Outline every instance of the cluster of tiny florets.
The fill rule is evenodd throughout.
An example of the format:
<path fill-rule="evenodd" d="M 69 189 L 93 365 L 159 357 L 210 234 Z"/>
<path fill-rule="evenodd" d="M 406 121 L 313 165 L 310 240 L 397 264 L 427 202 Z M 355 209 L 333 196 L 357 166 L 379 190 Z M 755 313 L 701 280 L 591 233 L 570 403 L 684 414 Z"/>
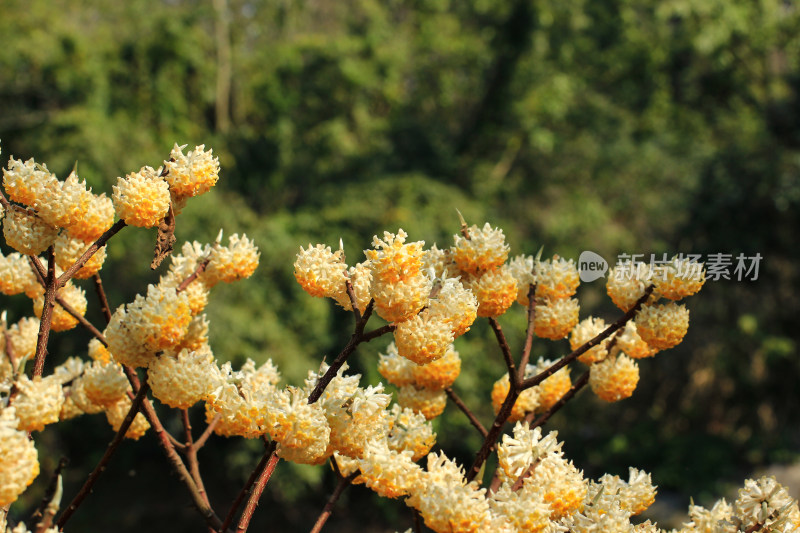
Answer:
<path fill-rule="evenodd" d="M 138 172 L 130 173 L 124 178 L 118 178 L 117 184 L 113 186 L 113 194 L 112 199 L 117 216 L 130 225 L 140 227 L 155 227 L 167 216 L 171 201 L 168 184 L 163 177 L 161 168 L 156 169 L 146 166 Z"/>

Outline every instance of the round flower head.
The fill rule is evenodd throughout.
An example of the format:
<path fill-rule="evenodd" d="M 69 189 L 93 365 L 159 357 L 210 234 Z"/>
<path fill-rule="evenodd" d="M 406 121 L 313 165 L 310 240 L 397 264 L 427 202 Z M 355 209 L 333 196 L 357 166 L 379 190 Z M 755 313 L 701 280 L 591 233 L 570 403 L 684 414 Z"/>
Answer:
<path fill-rule="evenodd" d="M 0 464 L 0 506 L 11 505 L 39 474 L 38 454 L 33 441 L 29 439 L 26 431 L 18 429 L 18 420 L 15 415 L 15 407 L 6 407 L 0 410 L 0 457 L 4 457 Z"/>
<path fill-rule="evenodd" d="M 95 361 L 86 367 L 83 378 L 83 390 L 87 398 L 92 403 L 107 408 L 112 406 L 122 399 L 130 388 L 129 383 L 120 365 L 114 362 L 110 362 L 105 364 Z"/>
<path fill-rule="evenodd" d="M 205 314 L 193 316 L 186 333 L 179 343 L 174 349 L 175 352 L 185 349 L 191 351 L 198 351 L 208 346 L 208 340 L 209 323 Z"/>
<path fill-rule="evenodd" d="M 93 361 L 97 361 L 104 364 L 110 362 L 112 359 L 111 354 L 106 346 L 104 346 L 98 339 L 94 338 L 89 341 L 87 350 L 89 356 Z"/>
<path fill-rule="evenodd" d="M 609 356 L 602 361 L 593 364 L 590 369 L 589 385 L 598 397 L 607 402 L 615 402 L 630 397 L 633 393 L 639 381 L 639 369 L 635 361 L 623 354 L 616 357 Z"/>
<path fill-rule="evenodd" d="M 131 330 L 139 334 L 137 339 L 148 349 L 153 352 L 176 347 L 185 335 L 192 318 L 187 296 L 183 293 L 177 294 L 173 288 L 149 285 L 146 298 L 138 294 L 134 301 L 126 306 L 127 313 Z"/>
<path fill-rule="evenodd" d="M 741 525 L 739 530 L 752 531 L 760 530 L 784 533 L 797 532 L 797 501 L 790 496 L 786 488 L 776 481 L 774 477 L 763 476 L 757 480 L 747 479 L 736 500 L 733 507 L 733 515 Z M 763 529 L 756 529 L 761 525 Z"/>
<path fill-rule="evenodd" d="M 508 264 L 508 269 L 516 280 L 518 289 L 516 301 L 522 305 L 527 307 L 529 304 L 528 294 L 531 286 L 535 284 L 536 280 L 534 272 L 534 258 L 531 256 L 520 255 L 511 259 Z"/>
<path fill-rule="evenodd" d="M 408 359 L 419 365 L 427 364 L 438 359 L 444 355 L 447 348 L 453 341 L 453 334 L 448 324 L 440 319 L 432 316 L 425 311 L 399 324 L 394 332 L 395 341 L 399 355 Z"/>
<path fill-rule="evenodd" d="M 398 387 L 411 385 L 415 383 L 414 368 L 415 364 L 408 359 L 399 355 L 395 344 L 393 341 L 387 348 L 387 354 L 379 354 L 378 371 L 387 381 Z"/>
<path fill-rule="evenodd" d="M 525 473 L 528 469 L 547 455 L 551 453 L 561 454 L 562 443 L 557 440 L 557 431 L 551 431 L 543 438 L 539 427 L 531 429 L 528 423 L 517 422 L 513 429 L 513 437 L 507 434 L 503 435 L 502 440 L 498 447 L 498 462 L 503 474 L 513 481 Z"/>
<path fill-rule="evenodd" d="M 642 340 L 637 331 L 635 321 L 629 321 L 617 338 L 616 346 L 627 355 L 634 359 L 639 359 L 654 356 L 659 350 L 652 347 Z"/>
<path fill-rule="evenodd" d="M 0 292 L 10 296 L 24 292 L 32 297 L 36 297 L 42 290 L 37 278 L 29 262 L 27 257 L 15 252 L 5 256 L 0 255 Z"/>
<path fill-rule="evenodd" d="M 385 283 L 374 278 L 370 292 L 371 296 L 375 301 L 375 311 L 380 317 L 389 322 L 402 322 L 417 314 L 428 303 L 432 285 L 431 279 L 424 275 L 419 273 L 414 276 L 404 280 L 391 283 Z"/>
<path fill-rule="evenodd" d="M 428 421 L 435 418 L 443 412 L 446 405 L 447 397 L 444 391 L 438 390 L 421 389 L 413 386 L 400 387 L 397 397 L 397 401 L 400 406 L 405 408 L 409 408 L 415 412 L 423 414 Z"/>
<path fill-rule="evenodd" d="M 392 416 L 391 429 L 387 436 L 389 448 L 395 451 L 411 451 L 412 461 L 416 461 L 428 454 L 436 441 L 436 435 L 432 430 L 431 425 L 422 413 L 416 413 L 411 409 L 402 407 L 397 404 L 393 404 L 391 412 Z"/>
<path fill-rule="evenodd" d="M 506 261 L 510 248 L 505 242 L 505 238 L 502 230 L 498 228 L 492 229 L 488 221 L 481 230 L 475 224 L 467 229 L 468 238 L 455 234 L 454 239 L 455 243 L 451 250 L 452 257 L 459 269 L 464 272 L 475 275 L 498 268 Z"/>
<path fill-rule="evenodd" d="M 212 155 L 213 150 L 205 151 L 204 145 L 197 146 L 184 156 L 183 151 L 186 145 L 180 147 L 176 143 L 170 154 L 170 160 L 165 162 L 167 173 L 165 177 L 170 187 L 171 192 L 177 196 L 192 197 L 205 193 L 217 183 L 220 166 L 217 158 Z"/>
<path fill-rule="evenodd" d="M 63 407 L 59 417 L 65 416 L 65 409 L 73 410 L 76 409 L 82 413 L 91 414 L 99 413 L 105 410 L 105 407 L 94 403 L 88 398 L 85 391 L 83 377 L 79 376 L 78 378 L 74 379 L 68 388 L 64 389 L 65 397 L 65 405 L 69 402 L 72 406 Z"/>
<path fill-rule="evenodd" d="M 461 361 L 458 353 L 450 343 L 446 348 L 444 355 L 440 358 L 427 364 L 412 366 L 412 372 L 416 386 L 430 389 L 444 389 L 452 385 L 460 373 L 461 369 Z"/>
<path fill-rule="evenodd" d="M 479 488 L 476 482 L 466 483 L 462 469 L 443 454 L 430 454 L 428 457 L 427 472 L 423 472 L 417 485 L 405 503 L 419 510 L 427 526 L 438 533 L 496 531 L 492 527 L 492 516 L 485 494 L 486 490 Z"/>
<path fill-rule="evenodd" d="M 510 415 L 508 421 L 513 423 L 522 419 L 529 412 L 535 411 L 539 405 L 539 395 L 536 387 L 532 387 L 521 392 L 515 402 Z M 493 407 L 495 414 L 499 413 L 500 409 L 506 398 L 510 389 L 508 374 L 505 374 L 494 383 L 491 393 L 491 398 Z"/>
<path fill-rule="evenodd" d="M 496 317 L 502 315 L 511 305 L 515 301 L 517 293 L 517 283 L 510 271 L 505 266 L 484 273 L 478 277 L 464 280 L 465 286 L 470 289 L 477 299 L 478 303 L 477 315 L 484 317 Z"/>
<path fill-rule="evenodd" d="M 38 198 L 34 205 L 41 217 L 49 224 L 59 227 L 66 227 L 82 219 L 90 207 L 93 195 L 86 188 L 85 182 L 80 182 L 74 169 L 64 182 L 54 181 L 51 187 L 46 188 Z"/>
<path fill-rule="evenodd" d="M 155 170 L 147 165 L 138 172 L 128 174 L 125 178 L 117 178 L 117 184 L 113 186 L 113 204 L 118 217 L 130 225 L 140 227 L 156 227 L 166 216 L 170 206 L 170 199 L 169 186 L 160 174 L 162 169 Z"/>
<path fill-rule="evenodd" d="M 208 394 L 218 386 L 220 378 L 219 370 L 210 351 L 191 352 L 183 350 L 177 354 L 166 352 L 155 358 L 148 367 L 148 381 L 156 398 L 173 408 L 187 409 L 196 403 L 207 398 Z"/>
<path fill-rule="evenodd" d="M 385 439 L 376 439 L 367 444 L 364 449 L 363 459 L 359 460 L 359 467 L 363 481 L 368 487 L 381 496 L 388 498 L 396 498 L 409 494 L 417 484 L 421 475 L 421 468 L 413 462 L 410 451 L 395 451 L 390 449 Z"/>
<path fill-rule="evenodd" d="M 661 350 L 671 348 L 680 343 L 688 330 L 689 322 L 689 311 L 685 306 L 671 302 L 664 304 L 644 306 L 638 313 L 635 320 L 637 331 L 641 339 L 653 348 Z"/>
<path fill-rule="evenodd" d="M 26 317 L 9 327 L 6 333 L 7 340 L 11 345 L 18 359 L 24 361 L 32 358 L 35 354 L 38 337 L 38 333 L 40 326 L 40 322 L 38 318 L 30 317 Z"/>
<path fill-rule="evenodd" d="M 68 234 L 73 238 L 86 242 L 92 242 L 96 240 L 113 225 L 115 212 L 113 201 L 104 194 L 97 196 L 93 195 L 89 203 L 89 207 L 84 215 L 66 227 Z"/>
<path fill-rule="evenodd" d="M 684 525 L 692 532 L 698 531 L 703 532 L 708 531 L 724 533 L 735 533 L 740 530 L 734 525 L 732 514 L 734 509 L 724 498 L 714 503 L 712 509 L 706 509 L 698 505 L 689 505 L 689 514 L 690 522 Z M 731 525 L 724 529 L 719 529 L 720 523 Z"/>
<path fill-rule="evenodd" d="M 252 240 L 250 240 L 244 235 L 240 238 L 237 233 L 229 237 L 229 242 L 227 246 L 213 246 L 210 253 L 210 260 L 204 273 L 203 280 L 210 287 L 221 281 L 229 283 L 250 277 L 258 266 L 260 253 Z"/>
<path fill-rule="evenodd" d="M 551 519 L 556 520 L 569 516 L 583 508 L 587 490 L 584 481 L 582 471 L 578 470 L 571 462 L 564 459 L 560 453 L 548 453 L 539 463 L 530 476 L 523 483 L 542 491 L 544 500 L 551 506 Z M 602 529 L 598 531 L 609 531 Z"/>
<path fill-rule="evenodd" d="M 125 418 L 129 412 L 132 406 L 132 402 L 125 394 L 119 401 L 105 410 L 107 420 L 114 431 L 119 431 Z M 125 434 L 125 438 L 137 440 L 151 427 L 143 413 L 139 411 L 135 416 L 131 424 Z"/>
<path fill-rule="evenodd" d="M 329 402 L 324 402 L 325 415 L 331 428 L 330 441 L 330 447 L 343 454 L 355 458 L 363 457 L 365 443 L 384 438 L 389 429 L 391 422 L 389 414 L 386 408 L 391 401 L 391 395 L 383 393 L 383 385 L 379 383 L 377 387 L 370 386 L 365 389 L 359 387 L 350 397 L 339 397 L 344 401 L 333 405 Z"/>
<path fill-rule="evenodd" d="M 538 410 L 544 412 L 548 410 L 569 391 L 572 385 L 568 367 L 564 367 L 547 378 L 534 388 L 537 389 L 539 400 Z M 535 366 L 530 364 L 526 370 L 526 378 L 535 376 L 544 371 L 554 364 L 554 361 L 540 358 Z"/>
<path fill-rule="evenodd" d="M 538 301 L 535 309 L 534 322 L 534 332 L 539 337 L 554 340 L 558 340 L 567 336 L 573 329 L 578 322 L 579 312 L 579 304 L 577 299 L 573 298 L 555 299 L 554 300 L 546 299 Z"/>
<path fill-rule="evenodd" d="M 600 333 L 605 330 L 607 326 L 602 318 L 589 317 L 580 322 L 572 331 L 569 341 L 571 349 L 575 350 L 595 337 Z M 607 353 L 608 339 L 607 339 L 583 353 L 578 359 L 585 364 L 589 364 L 601 360 L 606 357 Z"/>
<path fill-rule="evenodd" d="M 678 300 L 696 293 L 701 289 L 705 281 L 705 271 L 702 263 L 681 258 L 675 258 L 668 264 L 664 265 L 659 268 L 658 272 L 654 273 L 652 281 L 656 286 L 655 292 L 662 296 L 671 300 Z"/>
<path fill-rule="evenodd" d="M 535 266 L 536 286 L 536 298 L 549 298 L 553 299 L 568 298 L 574 295 L 580 282 L 578 271 L 572 259 L 568 261 L 555 255 L 552 260 L 539 261 Z"/>
<path fill-rule="evenodd" d="M 408 234 L 400 228 L 396 234 L 384 232 L 384 239 L 379 239 L 376 234 L 373 238 L 373 249 L 363 251 L 370 262 L 373 279 L 384 284 L 394 284 L 401 281 L 406 281 L 417 276 L 421 270 L 424 241 L 421 241 L 405 244 Z"/>
<path fill-rule="evenodd" d="M 108 350 L 116 361 L 124 365 L 135 368 L 140 367 L 147 367 L 153 356 L 154 352 L 147 348 L 141 338 L 141 333 L 137 322 L 126 311 L 124 306 L 120 306 L 113 314 L 104 332 L 105 337 L 108 343 Z"/>
<path fill-rule="evenodd" d="M 32 380 L 23 374 L 16 382 L 18 393 L 14 400 L 14 405 L 19 422 L 19 429 L 30 432 L 43 430 L 45 425 L 57 422 L 64 399 L 60 382 L 51 375 L 46 378 L 36 377 Z"/>
<path fill-rule="evenodd" d="M 621 263 L 609 270 L 606 286 L 607 293 L 617 307 L 624 311 L 628 311 L 634 306 L 638 299 L 644 295 L 645 290 L 650 283 L 651 273 L 649 265 L 639 262 L 633 263 L 629 262 Z"/>
<path fill-rule="evenodd" d="M 56 239 L 54 245 L 56 263 L 61 269 L 66 270 L 80 258 L 87 249 L 91 246 L 92 242 L 87 242 L 71 237 L 67 232 L 62 232 Z M 78 279 L 87 279 L 91 277 L 101 269 L 106 257 L 106 247 L 104 246 L 97 250 L 85 264 L 84 266 L 75 273 L 74 277 Z"/>
<path fill-rule="evenodd" d="M 545 501 L 543 492 L 539 490 L 531 490 L 531 484 L 523 485 L 522 490 L 512 491 L 512 486 L 505 482 L 492 496 L 489 501 L 494 513 L 505 518 L 513 524 L 511 531 L 521 531 L 541 533 L 555 533 L 551 528 L 552 523 L 550 519 L 551 509 L 549 504 Z"/>
<path fill-rule="evenodd" d="M 619 489 L 621 508 L 628 511 L 633 515 L 638 515 L 645 511 L 654 503 L 656 494 L 656 487 L 652 483 L 651 475 L 643 471 L 630 467 L 629 470 L 629 480 Z"/>
<path fill-rule="evenodd" d="M 441 287 L 437 294 L 429 300 L 428 311 L 432 316 L 439 317 L 450 325 L 454 338 L 467 332 L 477 317 L 478 303 L 474 295 L 456 279 L 444 279 L 441 283 Z"/>
<path fill-rule="evenodd" d="M 3 232 L 7 244 L 24 255 L 37 255 L 53 244 L 58 233 L 58 228 L 49 224 L 32 212 L 21 209 L 11 209 L 6 215 L 3 225 Z"/>
<path fill-rule="evenodd" d="M 296 389 L 290 389 L 288 393 L 292 399 L 285 404 L 286 414 L 280 433 L 278 455 L 285 460 L 301 464 L 321 464 L 332 454 L 333 450 L 327 453 L 331 431 L 324 412 L 319 403 L 308 404 L 306 396 Z"/>
<path fill-rule="evenodd" d="M 52 176 L 45 165 L 36 164 L 34 160 L 30 159 L 25 162 L 11 158 L 7 169 L 3 169 L 3 182 L 7 195 L 12 201 L 33 207 L 48 188 L 54 188 L 57 182 L 56 178 Z"/>
<path fill-rule="evenodd" d="M 182 291 L 186 295 L 192 316 L 196 316 L 204 310 L 208 302 L 209 291 L 207 286 L 199 279 L 195 279 L 186 286 Z M 161 277 L 159 281 L 159 286 L 163 288 L 170 288 L 176 291 L 186 277 L 175 272 L 171 271 Z"/>
<path fill-rule="evenodd" d="M 65 286 L 58 290 L 57 294 L 71 307 L 82 316 L 86 313 L 87 303 L 84 290 L 68 282 Z M 63 308 L 59 303 L 55 303 L 53 310 L 51 327 L 53 331 L 65 331 L 74 328 L 78 323 L 78 319 L 74 317 Z M 34 312 L 37 317 L 41 319 L 44 303 L 44 296 L 39 296 L 33 301 Z"/>
<path fill-rule="evenodd" d="M 366 308 L 371 298 L 370 293 L 370 289 L 372 281 L 372 275 L 369 262 L 368 260 L 348 269 L 348 276 L 350 279 L 358 308 L 361 312 Z M 339 291 L 332 296 L 340 306 L 349 311 L 352 310 L 352 306 L 351 301 L 346 289 L 346 285 L 342 284 Z"/>
<path fill-rule="evenodd" d="M 294 275 L 301 287 L 309 294 L 316 297 L 331 297 L 340 293 L 345 286 L 347 267 L 344 261 L 342 249 L 333 253 L 330 247 L 319 244 L 313 247 L 309 244 L 308 251 L 301 247 L 294 264 Z"/>
<path fill-rule="evenodd" d="M 434 243 L 430 249 L 426 250 L 422 257 L 422 270 L 426 272 L 433 272 L 433 276 L 439 278 L 454 278 L 460 275 L 460 272 L 452 257 L 450 249 L 441 250 Z"/>

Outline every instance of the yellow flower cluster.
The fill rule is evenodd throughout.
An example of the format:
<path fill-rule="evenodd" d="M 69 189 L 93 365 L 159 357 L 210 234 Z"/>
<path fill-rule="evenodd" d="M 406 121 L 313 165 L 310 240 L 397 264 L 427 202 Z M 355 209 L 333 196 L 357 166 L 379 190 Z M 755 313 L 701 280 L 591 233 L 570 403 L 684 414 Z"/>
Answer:
<path fill-rule="evenodd" d="M 526 389 L 520 393 L 512 408 L 509 422 L 516 422 L 525 417 L 527 413 L 536 412 L 544 412 L 551 408 L 571 387 L 571 381 L 568 368 L 564 367 L 545 379 L 537 386 Z M 505 374 L 494 383 L 491 393 L 491 400 L 495 414 L 498 413 L 510 390 L 509 375 Z M 537 375 L 550 367 L 555 362 L 541 357 L 535 365 L 528 365 L 524 374 L 526 379 Z"/>
<path fill-rule="evenodd" d="M 0 455 L 3 459 L 0 463 L 0 506 L 7 506 L 14 502 L 39 474 L 38 454 L 33 442 L 28 436 L 25 430 L 18 427 L 19 421 L 16 415 L 14 406 L 0 409 Z"/>

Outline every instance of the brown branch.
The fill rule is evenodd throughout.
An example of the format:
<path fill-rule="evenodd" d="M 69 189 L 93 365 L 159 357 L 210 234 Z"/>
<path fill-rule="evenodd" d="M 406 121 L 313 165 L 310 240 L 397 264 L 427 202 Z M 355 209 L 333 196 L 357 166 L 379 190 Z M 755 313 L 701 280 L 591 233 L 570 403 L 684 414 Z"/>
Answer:
<path fill-rule="evenodd" d="M 185 445 L 185 452 L 189 465 L 190 472 L 201 495 L 207 504 L 209 504 L 208 496 L 203 483 L 199 468 L 199 462 L 197 456 L 197 449 L 194 445 L 189 417 L 187 409 L 181 409 L 182 421 L 186 440 Z"/>
<path fill-rule="evenodd" d="M 110 322 L 112 315 L 105 291 L 99 273 L 95 273 L 93 277 L 95 291 L 97 295 L 101 305 L 101 311 L 105 318 L 107 323 Z"/>
<path fill-rule="evenodd" d="M 44 300 L 37 341 L 33 374 L 34 377 L 42 375 L 47 351 L 47 345 L 52 324 L 52 318 L 57 282 L 55 274 L 54 246 L 52 245 L 47 249 L 48 259 L 48 269 L 45 286 Z"/>
<path fill-rule="evenodd" d="M 361 472 L 357 470 L 345 477 L 341 477 L 338 483 L 319 516 L 318 517 L 310 533 L 319 533 L 332 513 L 334 507 L 343 492 Z"/>
<path fill-rule="evenodd" d="M 134 399 L 128 412 L 115 436 L 109 444 L 104 454 L 79 491 L 70 504 L 66 507 L 56 523 L 59 530 L 63 530 L 66 523 L 89 494 L 100 475 L 106 470 L 106 466 L 109 461 L 123 440 L 136 415 L 139 411 L 149 389 L 146 381 L 139 389 Z"/>
<path fill-rule="evenodd" d="M 494 317 L 489 317 L 489 323 L 495 335 L 502 352 L 506 366 L 507 366 L 509 378 L 511 384 L 511 388 L 518 389 L 521 381 L 517 372 L 511 351 L 504 334 L 500 325 Z"/>
<path fill-rule="evenodd" d="M 459 409 L 466 415 L 470 422 L 484 438 L 488 435 L 487 431 L 477 418 L 469 409 L 459 396 L 455 392 L 452 387 L 448 387 L 444 389 L 448 396 Z"/>
<path fill-rule="evenodd" d="M 53 520 L 57 512 L 60 501 L 54 501 L 56 497 L 60 500 L 61 472 L 68 462 L 66 458 L 62 456 L 52 475 L 44 496 L 38 508 L 31 516 L 31 521 L 40 518 L 34 530 L 35 533 L 43 533 L 52 526 Z"/>
<path fill-rule="evenodd" d="M 494 448 L 503 426 L 510 415 L 519 393 L 517 389 L 511 386 L 508 393 L 495 418 L 481 447 L 476 455 L 475 461 L 467 474 L 466 478 L 468 482 L 472 481 L 479 473 L 483 464 L 491 452 Z"/>
<path fill-rule="evenodd" d="M 210 258 L 206 258 L 206 259 L 199 261 L 193 272 L 183 280 L 180 284 L 176 289 L 176 292 L 179 293 L 183 291 L 196 279 L 204 272 L 210 262 Z"/>
<path fill-rule="evenodd" d="M 71 279 L 78 270 L 83 267 L 88 260 L 112 237 L 127 225 L 123 220 L 118 220 L 112 227 L 100 236 L 69 268 L 64 271 L 57 281 L 58 287 L 63 287 L 69 279 Z"/>
<path fill-rule="evenodd" d="M 204 431 L 199 438 L 195 441 L 194 446 L 196 450 L 200 449 L 204 446 L 206 442 L 221 419 L 221 416 L 218 412 L 207 426 Z"/>
<path fill-rule="evenodd" d="M 107 346 L 107 342 L 103 334 L 90 322 L 59 295 L 56 295 L 56 302 L 68 313 L 73 317 L 96 338 L 102 343 Z"/>
<path fill-rule="evenodd" d="M 252 488 L 256 481 L 267 467 L 269 462 L 272 457 L 272 452 L 274 448 L 274 443 L 271 443 L 272 448 L 268 447 L 266 452 L 263 455 L 260 461 L 251 473 L 246 482 L 232 503 L 228 513 L 223 522 L 222 529 L 226 530 L 233 521 L 237 510 L 246 496 L 250 493 Z"/>
<path fill-rule="evenodd" d="M 523 381 L 521 385 L 522 391 L 537 385 L 549 377 L 562 368 L 566 366 L 593 347 L 599 344 L 634 318 L 636 314 L 646 300 L 647 301 L 655 287 L 651 285 L 646 288 L 642 297 L 638 299 L 634 306 L 616 321 L 592 339 L 562 358 L 547 369 L 537 375 Z"/>
<path fill-rule="evenodd" d="M 550 407 L 547 411 L 543 413 L 533 421 L 534 412 L 528 413 L 525 419 L 529 424 L 531 429 L 542 426 L 544 424 L 579 391 L 588 384 L 590 373 L 588 369 L 580 377 L 562 397 Z"/>
<path fill-rule="evenodd" d="M 371 315 L 375 300 L 371 300 L 367 306 L 360 321 L 356 322 L 354 332 L 347 344 L 331 364 L 323 376 L 319 378 L 314 388 L 309 396 L 308 403 L 315 403 L 321 396 L 324 390 L 336 375 L 348 357 L 356 348 L 361 342 L 368 342 L 386 333 L 393 331 L 397 327 L 393 324 L 389 324 L 366 333 L 364 333 L 365 326 Z"/>
<path fill-rule="evenodd" d="M 259 476 L 254 485 L 247 503 L 238 524 L 236 531 L 238 533 L 245 533 L 248 528 L 256 507 L 265 487 L 269 480 L 280 458 L 277 454 L 276 448 L 277 446 L 274 441 L 268 446 L 268 452 L 269 458 L 266 466 Z"/>
<path fill-rule="evenodd" d="M 419 511 L 411 507 L 413 519 L 413 529 L 414 533 L 420 533 L 422 532 L 420 519 L 420 515 Z"/>
<path fill-rule="evenodd" d="M 349 277 L 345 280 L 346 292 L 350 301 L 353 312 L 357 323 L 361 321 L 362 315 L 358 305 L 353 286 L 351 281 Z"/>
<path fill-rule="evenodd" d="M 166 431 L 160 421 L 151 402 L 145 398 L 142 404 L 143 413 L 152 427 L 157 436 L 158 442 L 175 472 L 189 491 L 192 502 L 205 521 L 207 525 L 220 532 L 222 523 L 211 507 L 206 503 L 193 479 L 170 440 Z M 127 366 L 122 366 L 134 391 L 138 392 L 142 386 L 134 369 Z"/>
<path fill-rule="evenodd" d="M 527 311 L 528 319 L 525 341 L 518 371 L 518 378 L 520 382 L 524 380 L 526 370 L 530 357 L 534 332 L 534 325 L 536 309 L 536 302 L 535 300 L 536 284 L 529 284 L 528 296 L 529 302 Z"/>

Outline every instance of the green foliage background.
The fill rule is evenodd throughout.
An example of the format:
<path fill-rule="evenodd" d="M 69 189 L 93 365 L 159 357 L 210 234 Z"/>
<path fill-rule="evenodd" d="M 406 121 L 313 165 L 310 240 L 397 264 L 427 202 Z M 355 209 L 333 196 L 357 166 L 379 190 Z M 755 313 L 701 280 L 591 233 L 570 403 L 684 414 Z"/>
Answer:
<path fill-rule="evenodd" d="M 792 2 L 773 0 L 583 0 L 343 1 L 181 0 L 79 1 L 4 0 L 0 20 L 0 134 L 4 156 L 34 157 L 62 177 L 75 165 L 95 190 L 109 192 L 116 178 L 145 165 L 158 166 L 174 143 L 212 146 L 223 167 L 218 188 L 193 202 L 178 219 L 178 240 L 211 241 L 218 231 L 246 233 L 261 247 L 261 266 L 252 280 L 214 290 L 210 307 L 212 346 L 221 360 L 272 359 L 295 384 L 324 357 L 332 358 L 348 337 L 352 319 L 329 302 L 308 298 L 294 282 L 291 265 L 299 245 L 344 242 L 349 260 L 359 261 L 373 234 L 405 228 L 413 238 L 447 247 L 458 227 L 457 207 L 471 224 L 489 222 L 504 229 L 513 253 L 573 256 L 588 248 L 612 260 L 620 253 L 759 253 L 764 257 L 758 281 L 715 281 L 689 302 L 693 322 L 684 344 L 641 365 L 642 381 L 632 400 L 605 406 L 584 392 L 550 423 L 566 441 L 566 453 L 590 476 L 625 472 L 630 464 L 651 471 L 662 493 L 676 493 L 682 508 L 691 494 L 702 503 L 760 465 L 794 460 L 798 449 L 798 255 L 794 234 L 800 227 L 800 13 Z M 195 530 L 200 526 L 150 436 L 125 448 L 75 521 L 77 530 Z M 59 455 L 71 457 L 64 493 L 70 498 L 112 435 L 102 417 L 84 417 L 37 436 L 45 474 L 11 514 L 22 518 L 35 501 Z M 327 471 L 281 465 L 255 518 L 280 530 L 306 530 L 333 484 Z M 159 276 L 147 269 L 154 234 L 131 228 L 112 241 L 103 277 L 114 306 L 130 300 Z M 456 388 L 487 423 L 491 417 L 487 392 L 504 367 L 487 325 L 481 321 L 457 345 L 465 364 Z M 201 455 L 213 503 L 223 511 L 257 460 L 258 445 L 214 438 Z M 329 529 L 402 530 L 409 526 L 408 510 L 357 488 L 349 491 Z M 467 464 L 479 441 L 453 407 L 437 425 L 441 446 Z M 599 281 L 579 288 L 582 315 L 618 316 Z M 54 362 L 85 352 L 86 334 L 60 335 L 50 347 Z M 360 349 L 351 365 L 375 383 L 375 360 L 386 339 Z M 525 313 L 516 306 L 501 320 L 515 346 L 520 345 Z M 565 342 L 537 342 L 536 353 L 556 358 L 569 348 Z M 8 301 L 11 321 L 31 312 L 24 300 Z"/>

